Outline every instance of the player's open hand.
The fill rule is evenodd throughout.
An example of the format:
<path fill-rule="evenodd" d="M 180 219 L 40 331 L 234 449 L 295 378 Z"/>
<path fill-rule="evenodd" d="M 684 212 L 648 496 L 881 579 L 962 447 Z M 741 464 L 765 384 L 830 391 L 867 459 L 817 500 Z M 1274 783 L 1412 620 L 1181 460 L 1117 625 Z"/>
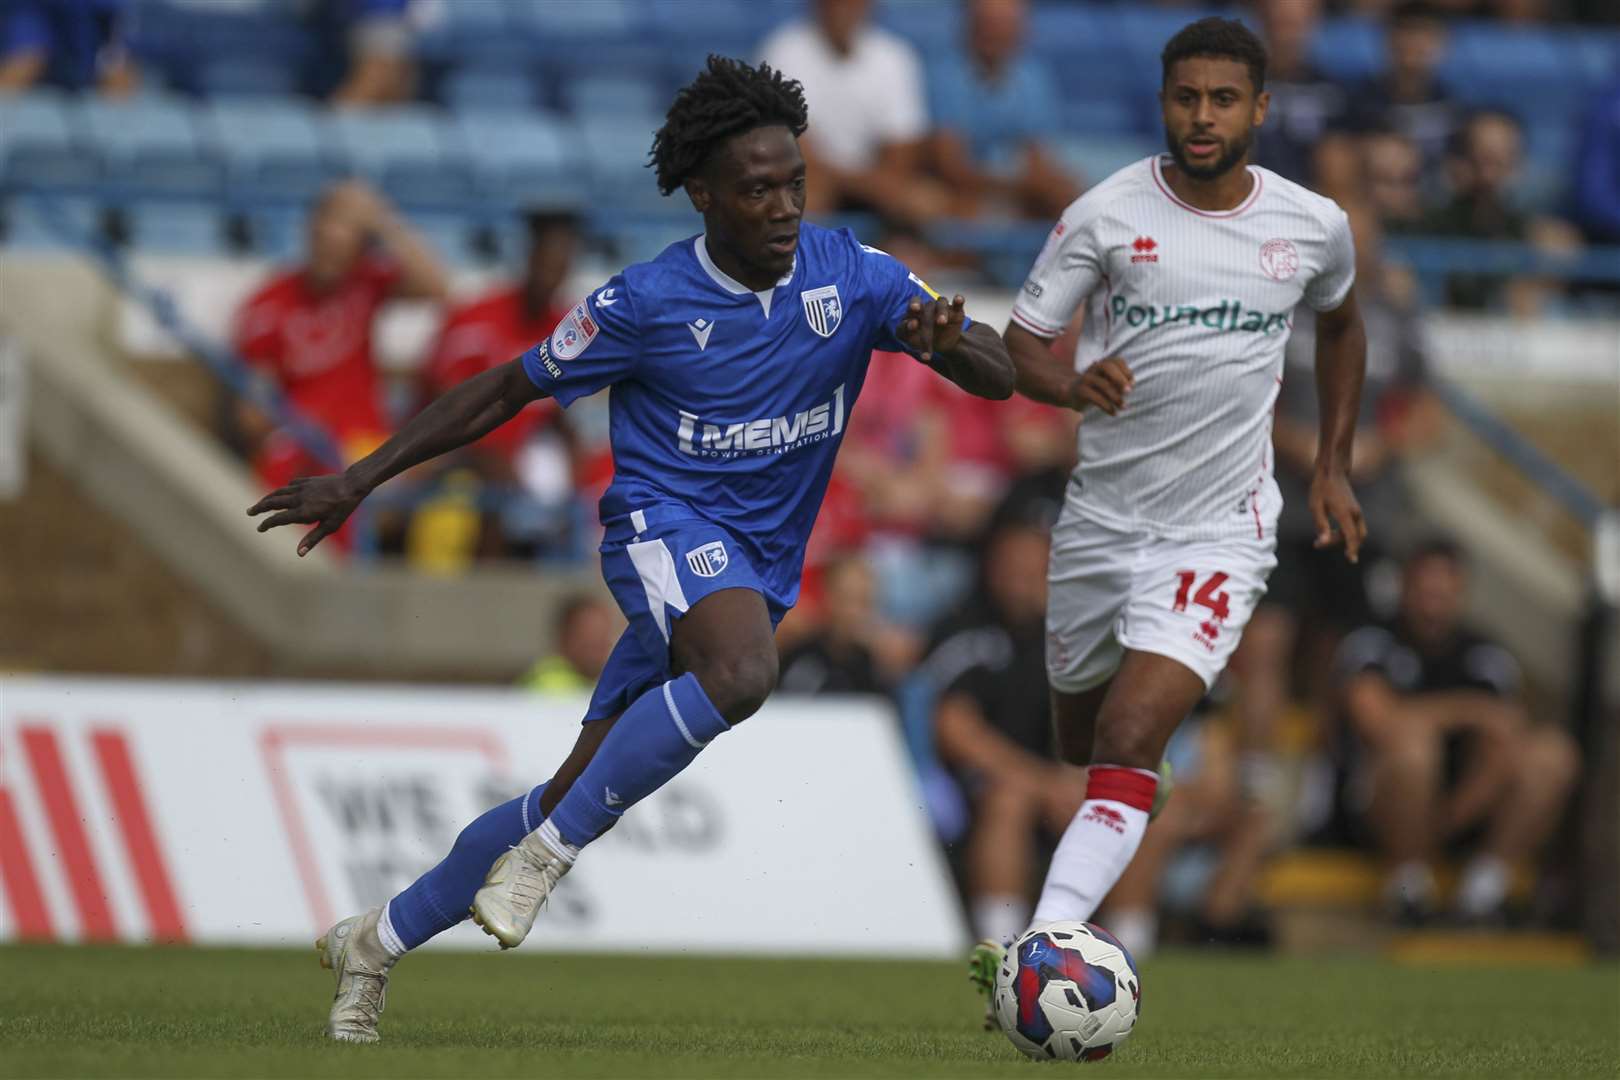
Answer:
<path fill-rule="evenodd" d="M 313 524 L 317 527 L 308 532 L 298 544 L 297 554 L 303 557 L 323 539 L 339 529 L 365 496 L 366 492 L 357 488 L 344 474 L 297 479 L 267 495 L 247 510 L 249 517 L 273 511 L 278 511 L 258 524 L 259 533 L 284 525 Z"/>
<path fill-rule="evenodd" d="M 1134 375 L 1128 365 L 1122 358 L 1115 356 L 1095 362 L 1071 381 L 1069 389 L 1069 406 L 1081 412 L 1087 405 L 1094 406 L 1110 416 L 1116 416 L 1125 410 L 1127 398 L 1134 386 Z"/>
<path fill-rule="evenodd" d="M 947 352 L 955 348 L 960 339 L 965 316 L 963 295 L 958 294 L 948 303 L 941 297 L 927 303 L 920 297 L 913 298 L 897 332 L 899 340 L 923 362 L 929 362 L 935 352 Z"/>
<path fill-rule="evenodd" d="M 1367 536 L 1367 529 L 1359 503 L 1343 469 L 1334 469 L 1329 471 L 1318 471 L 1312 481 L 1309 494 L 1309 504 L 1316 528 L 1314 547 L 1320 550 L 1342 542 L 1347 560 L 1352 563 L 1358 563 L 1360 549 Z"/>

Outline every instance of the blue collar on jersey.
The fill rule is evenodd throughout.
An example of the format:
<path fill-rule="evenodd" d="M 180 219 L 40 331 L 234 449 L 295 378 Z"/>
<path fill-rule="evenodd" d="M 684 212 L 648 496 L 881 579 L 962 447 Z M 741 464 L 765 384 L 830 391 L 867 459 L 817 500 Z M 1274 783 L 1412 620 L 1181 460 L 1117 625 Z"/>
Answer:
<path fill-rule="evenodd" d="M 797 258 L 796 249 L 793 262 L 786 274 L 776 282 L 772 289 L 756 291 L 750 289 L 727 274 L 716 266 L 709 255 L 706 244 L 706 234 L 699 234 L 694 243 L 694 253 L 701 267 L 716 284 L 730 293 L 738 295 L 752 292 L 760 301 L 765 318 L 769 317 L 774 288 L 790 284 L 796 272 Z"/>

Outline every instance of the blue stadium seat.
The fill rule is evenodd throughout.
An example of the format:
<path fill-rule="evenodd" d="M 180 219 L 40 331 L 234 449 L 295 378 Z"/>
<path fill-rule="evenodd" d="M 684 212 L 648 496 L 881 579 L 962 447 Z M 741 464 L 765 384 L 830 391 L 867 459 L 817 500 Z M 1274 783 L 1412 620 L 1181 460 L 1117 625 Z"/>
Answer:
<path fill-rule="evenodd" d="M 515 112 L 458 112 L 455 122 L 461 145 L 474 172 L 480 191 L 500 208 L 543 202 L 565 205 L 577 205 L 589 192 L 589 178 L 583 165 L 580 138 L 576 128 L 552 114 L 539 111 Z"/>
<path fill-rule="evenodd" d="M 330 113 L 327 125 L 333 151 L 352 171 L 383 186 L 393 197 L 406 203 L 433 204 L 463 200 L 472 193 L 472 172 L 467 166 L 456 129 L 445 112 L 420 105 L 385 109 L 342 109 Z"/>
<path fill-rule="evenodd" d="M 145 252 L 206 256 L 223 256 L 227 251 L 223 222 L 217 207 L 209 203 L 179 202 L 132 203 L 124 207 L 131 245 Z"/>
<path fill-rule="evenodd" d="M 317 193 L 336 173 L 326 154 L 314 109 L 304 103 L 289 99 L 232 99 L 210 103 L 206 109 L 204 131 L 225 164 L 232 201 L 283 200 L 302 202 Z"/>
<path fill-rule="evenodd" d="M 260 205 L 247 210 L 246 218 L 248 236 L 253 252 L 276 263 L 291 263 L 299 259 L 306 247 L 307 212 L 303 207 Z"/>
<path fill-rule="evenodd" d="M 86 240 L 100 239 L 102 212 L 96 201 L 86 197 L 49 197 L 20 193 L 0 203 L 0 248 L 35 250 L 77 248 Z"/>
<path fill-rule="evenodd" d="M 1092 136 L 1070 135 L 1053 141 L 1053 150 L 1065 166 L 1083 176 L 1088 185 L 1101 181 L 1118 169 L 1157 152 L 1162 146 L 1161 141 L 1143 136 Z"/>
<path fill-rule="evenodd" d="M 255 98 L 292 96 L 297 90 L 297 72 L 287 64 L 271 60 L 263 61 L 241 56 L 229 56 L 204 61 L 198 65 L 196 79 L 199 91 L 206 98 L 242 97 Z"/>
<path fill-rule="evenodd" d="M 583 124 L 605 123 L 611 125 L 642 126 L 647 117 L 658 118 L 655 129 L 668 105 L 661 85 L 652 76 L 645 77 L 634 71 L 611 76 L 582 77 L 570 80 L 562 86 L 562 103 L 567 112 Z"/>
<path fill-rule="evenodd" d="M 510 0 L 510 16 L 543 43 L 568 41 L 598 45 L 606 39 L 628 39 L 641 32 L 647 23 L 641 7 L 630 0 Z"/>
<path fill-rule="evenodd" d="M 104 182 L 122 191 L 157 192 L 197 195 L 217 195 L 223 174 L 221 161 L 209 152 L 198 132 L 195 107 L 181 99 L 163 95 L 150 95 L 122 102 L 87 100 L 79 106 L 87 139 L 103 158 Z"/>
<path fill-rule="evenodd" d="M 641 126 L 619 125 L 600 125 L 584 128 L 581 137 L 593 192 L 597 193 L 599 202 L 619 209 L 661 212 L 668 208 L 668 201 L 658 193 L 653 173 L 646 166 L 657 120 L 649 118 Z"/>
<path fill-rule="evenodd" d="M 1383 29 L 1376 23 L 1364 18 L 1341 17 L 1325 20 L 1318 28 L 1310 52 L 1312 62 L 1325 74 L 1339 81 L 1353 83 L 1370 78 L 1384 67 L 1386 60 Z"/>
<path fill-rule="evenodd" d="M 441 258 L 451 265 L 464 266 L 472 260 L 471 238 L 472 224 L 465 215 L 459 212 L 435 212 L 418 211 L 409 213 L 410 224 L 422 234 Z"/>
<path fill-rule="evenodd" d="M 1101 136 L 1138 134 L 1141 130 L 1144 109 L 1142 101 L 1132 101 L 1124 93 L 1107 98 L 1079 99 L 1065 94 L 1059 105 L 1063 130 L 1083 135 Z"/>
<path fill-rule="evenodd" d="M 81 190 L 96 184 L 100 175 L 100 157 L 79 138 L 80 119 L 65 97 L 53 91 L 35 91 L 29 93 L 0 99 L 0 187 L 36 187 L 55 190 Z"/>
<path fill-rule="evenodd" d="M 537 89 L 533 78 L 522 71 L 491 69 L 479 65 L 462 67 L 446 76 L 441 83 L 439 96 L 445 105 L 454 110 L 481 109 L 520 110 L 534 107 L 538 99 Z"/>

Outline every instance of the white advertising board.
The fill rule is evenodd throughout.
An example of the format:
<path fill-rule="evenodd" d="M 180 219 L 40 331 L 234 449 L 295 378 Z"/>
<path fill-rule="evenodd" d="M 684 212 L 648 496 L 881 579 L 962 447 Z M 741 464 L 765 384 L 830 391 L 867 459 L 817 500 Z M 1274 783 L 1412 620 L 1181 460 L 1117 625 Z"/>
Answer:
<path fill-rule="evenodd" d="M 443 856 L 465 821 L 547 777 L 573 744 L 584 703 L 503 690 L 0 677 L 0 939 L 108 940 L 305 945 L 336 918 L 380 904 Z M 890 711 L 873 701 L 776 699 L 736 731 L 716 740 L 689 769 L 637 807 L 584 854 L 530 937 L 530 949 L 953 955 L 965 937 L 960 914 Z M 488 948 L 490 941 L 466 923 L 433 943 Z"/>

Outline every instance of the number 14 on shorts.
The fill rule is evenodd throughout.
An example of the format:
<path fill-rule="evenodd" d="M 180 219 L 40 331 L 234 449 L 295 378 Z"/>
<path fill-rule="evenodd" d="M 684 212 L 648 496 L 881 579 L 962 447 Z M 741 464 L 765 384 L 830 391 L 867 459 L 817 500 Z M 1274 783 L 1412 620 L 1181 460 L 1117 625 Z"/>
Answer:
<path fill-rule="evenodd" d="M 1229 575 L 1223 572 L 1212 572 L 1197 589 L 1196 594 L 1192 591 L 1199 575 L 1197 571 L 1184 570 L 1176 572 L 1180 583 L 1173 604 L 1173 612 L 1186 612 L 1190 594 L 1192 604 L 1208 608 L 1215 622 L 1224 622 L 1230 615 L 1229 594 L 1220 588 L 1227 582 Z"/>

